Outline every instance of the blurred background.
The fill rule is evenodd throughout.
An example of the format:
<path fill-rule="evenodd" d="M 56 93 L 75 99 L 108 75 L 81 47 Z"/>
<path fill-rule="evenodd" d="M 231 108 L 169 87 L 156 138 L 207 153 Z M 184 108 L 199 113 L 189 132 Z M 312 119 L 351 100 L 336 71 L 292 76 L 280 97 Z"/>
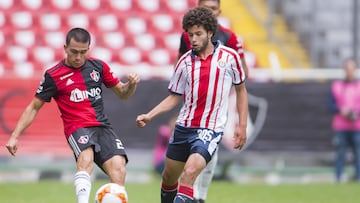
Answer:
<path fill-rule="evenodd" d="M 167 84 L 177 57 L 180 40 L 182 15 L 190 8 L 196 6 L 198 0 L 0 0 L 0 182 L 15 181 L 29 181 L 58 178 L 71 181 L 76 163 L 64 137 L 62 124 L 57 107 L 53 102 L 45 106 L 33 124 L 21 137 L 18 155 L 11 158 L 4 146 L 20 115 L 33 96 L 45 70 L 64 57 L 63 47 L 66 33 L 71 27 L 84 27 L 92 33 L 91 55 L 109 63 L 113 71 L 121 78 L 131 71 L 140 74 L 142 81 L 134 97 L 127 101 L 120 101 L 109 91 L 104 92 L 106 111 L 117 133 L 121 136 L 129 154 L 128 181 L 145 181 L 152 178 L 152 152 L 159 126 L 168 122 L 171 113 L 161 116 L 144 129 L 137 128 L 135 124 L 136 116 L 150 109 L 167 95 Z M 246 61 L 250 70 L 247 86 L 250 97 L 251 132 L 254 139 L 250 146 L 242 152 L 236 152 L 230 149 L 226 137 L 220 148 L 217 178 L 233 180 L 240 183 L 255 182 L 279 183 L 286 182 L 306 183 L 311 182 L 333 182 L 334 147 L 332 143 L 331 116 L 326 106 L 332 80 L 343 78 L 342 64 L 349 56 L 358 59 L 359 2 L 354 0 L 221 0 L 222 14 L 218 21 L 224 26 L 232 29 L 244 43 Z M 349 180 L 354 172 L 350 164 L 352 156 L 348 154 L 345 178 Z M 97 171 L 95 178 L 103 178 L 101 171 Z"/>

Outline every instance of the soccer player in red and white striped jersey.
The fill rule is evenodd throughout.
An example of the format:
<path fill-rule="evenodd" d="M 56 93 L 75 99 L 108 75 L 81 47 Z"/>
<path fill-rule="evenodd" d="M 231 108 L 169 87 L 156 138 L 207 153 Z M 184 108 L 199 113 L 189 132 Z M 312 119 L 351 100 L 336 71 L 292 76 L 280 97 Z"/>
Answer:
<path fill-rule="evenodd" d="M 194 185 L 194 203 L 205 203 L 207 195 L 208 189 L 210 185 L 214 175 L 218 159 L 218 151 L 216 151 L 212 159 L 198 177 Z M 243 42 L 239 40 L 236 34 L 231 30 L 219 24 L 218 25 L 217 29 L 211 41 L 219 41 L 226 46 L 231 48 L 237 51 L 240 57 L 242 64 L 246 77 L 250 76 L 249 75 L 248 67 L 246 63 Z M 213 14 L 218 18 L 221 13 L 220 4 L 220 0 L 198 0 L 198 6 L 203 6 L 208 8 L 212 10 Z M 192 48 L 188 32 L 183 32 L 181 36 L 180 42 L 179 53 L 179 58 L 185 53 Z"/>
<path fill-rule="evenodd" d="M 245 74 L 239 54 L 234 50 L 223 45 L 219 42 L 213 43 L 211 39 L 217 28 L 217 20 L 210 9 L 205 7 L 196 7 L 188 11 L 183 18 L 183 28 L 189 35 L 192 49 L 184 54 L 178 61 L 168 87 L 170 94 L 149 112 L 138 116 L 136 122 L 139 127 L 143 127 L 158 115 L 169 111 L 182 101 L 184 102 L 176 122 L 173 136 L 170 140 L 166 155 L 165 168 L 162 174 L 161 203 L 193 203 L 193 185 L 196 178 L 210 160 L 217 149 L 223 134 L 228 108 L 228 100 L 231 87 L 235 86 L 239 116 L 239 122 L 234 134 L 234 149 L 240 149 L 245 144 L 248 110 L 247 90 L 245 84 Z M 180 182 L 177 181 L 181 174 Z"/>

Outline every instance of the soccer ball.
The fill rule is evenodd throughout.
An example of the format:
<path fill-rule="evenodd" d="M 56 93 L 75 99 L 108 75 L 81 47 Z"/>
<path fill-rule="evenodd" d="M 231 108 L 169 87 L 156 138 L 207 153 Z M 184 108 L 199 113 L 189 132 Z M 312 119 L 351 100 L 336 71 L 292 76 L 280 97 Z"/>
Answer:
<path fill-rule="evenodd" d="M 124 187 L 114 183 L 109 183 L 102 185 L 97 191 L 95 197 L 95 203 L 127 203 L 128 201 L 128 199 L 126 191 Z"/>

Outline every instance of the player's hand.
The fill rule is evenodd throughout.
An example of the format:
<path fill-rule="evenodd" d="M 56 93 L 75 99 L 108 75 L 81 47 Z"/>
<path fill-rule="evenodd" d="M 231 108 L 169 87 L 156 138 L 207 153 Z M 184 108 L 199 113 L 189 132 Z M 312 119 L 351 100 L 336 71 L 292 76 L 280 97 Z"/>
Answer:
<path fill-rule="evenodd" d="M 244 145 L 245 145 L 246 141 L 246 129 L 245 127 L 241 127 L 238 125 L 236 125 L 234 132 L 233 140 L 234 144 L 234 149 L 236 149 L 241 150 Z"/>
<path fill-rule="evenodd" d="M 19 139 L 15 138 L 10 137 L 10 140 L 9 138 L 7 145 L 6 143 L 6 147 L 11 155 L 14 156 L 15 156 L 16 153 L 18 148 L 17 146 L 18 140 Z"/>
<path fill-rule="evenodd" d="M 140 114 L 142 115 L 138 115 L 136 121 L 137 126 L 142 128 L 143 127 L 147 126 L 146 125 L 150 120 L 146 114 Z"/>
<path fill-rule="evenodd" d="M 140 81 L 140 77 L 135 73 L 130 73 L 127 77 L 128 81 L 130 86 L 137 85 Z"/>

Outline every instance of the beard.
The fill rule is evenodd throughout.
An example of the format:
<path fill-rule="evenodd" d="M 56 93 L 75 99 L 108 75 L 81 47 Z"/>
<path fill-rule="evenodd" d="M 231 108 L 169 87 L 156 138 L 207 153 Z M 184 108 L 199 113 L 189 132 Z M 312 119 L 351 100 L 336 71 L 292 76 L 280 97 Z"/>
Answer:
<path fill-rule="evenodd" d="M 196 49 L 193 48 L 193 51 L 198 55 L 200 53 L 204 52 L 208 46 L 209 44 L 209 40 L 207 37 L 206 40 L 203 41 L 201 46 L 200 46 Z"/>

